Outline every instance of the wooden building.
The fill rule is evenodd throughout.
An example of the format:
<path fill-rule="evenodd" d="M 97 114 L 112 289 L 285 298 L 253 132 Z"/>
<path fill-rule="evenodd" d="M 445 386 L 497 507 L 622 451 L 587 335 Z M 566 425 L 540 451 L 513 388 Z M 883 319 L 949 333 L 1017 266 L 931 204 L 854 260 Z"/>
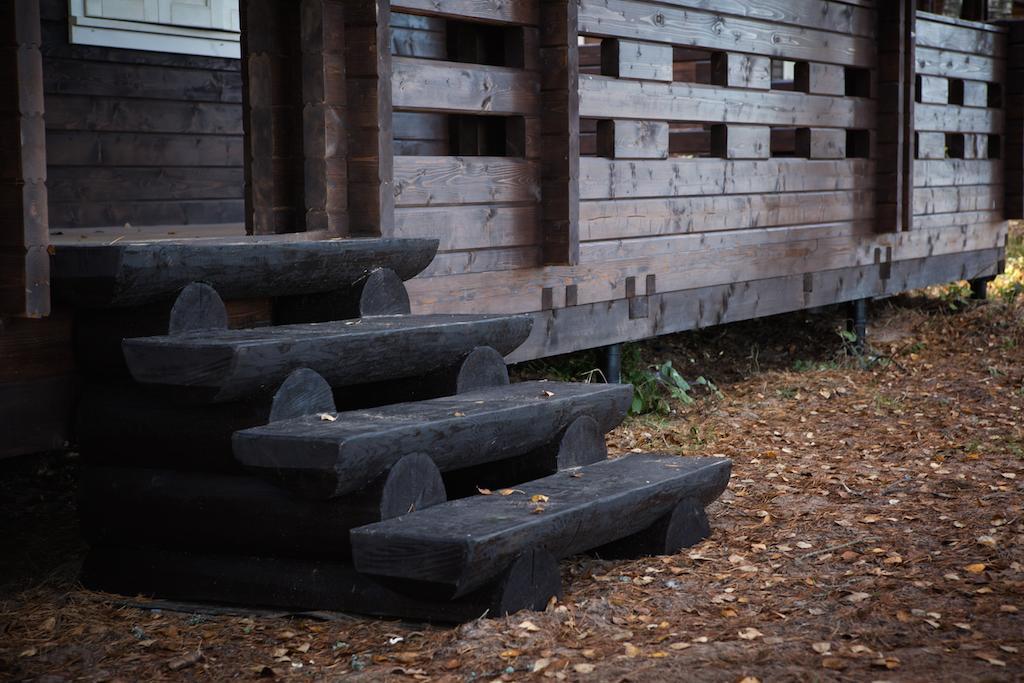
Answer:
<path fill-rule="evenodd" d="M 414 312 L 533 313 L 532 337 L 507 360 L 516 361 L 810 307 L 887 295 L 933 283 L 991 277 L 1002 269 L 1008 219 L 1024 218 L 1024 24 L 990 17 L 986 3 L 891 0 L 727 0 L 710 10 L 698 0 L 243 0 L 237 16 L 210 0 L 203 15 L 176 14 L 176 2 L 137 3 L 170 11 L 169 17 L 130 14 L 123 3 L 10 0 L 0 5 L 0 317 L 0 455 L 58 448 L 70 439 L 76 375 L 75 342 L 96 333 L 49 292 L 51 253 L 67 245 L 118 240 L 209 239 L 288 233 L 301 240 L 378 236 L 436 238 L 440 253 L 423 274 L 408 283 Z M 270 323 L 271 302 L 244 298 L 229 303 L 234 325 Z M 994 1 L 1003 18 L 1014 8 Z"/>

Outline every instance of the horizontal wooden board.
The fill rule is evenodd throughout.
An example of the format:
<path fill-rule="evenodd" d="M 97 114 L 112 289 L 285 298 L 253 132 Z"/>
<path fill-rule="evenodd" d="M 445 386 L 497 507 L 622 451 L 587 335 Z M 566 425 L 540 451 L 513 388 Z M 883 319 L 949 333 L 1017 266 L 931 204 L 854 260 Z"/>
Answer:
<path fill-rule="evenodd" d="M 999 109 L 989 109 L 918 103 L 914 110 L 915 128 L 919 131 L 930 131 L 999 134 L 1003 132 L 1005 127 L 1005 113 Z"/>
<path fill-rule="evenodd" d="M 872 190 L 860 191 L 738 195 L 617 200 L 585 202 L 580 206 L 580 234 L 583 241 L 777 226 L 822 223 L 870 219 L 875 216 L 875 196 Z"/>
<path fill-rule="evenodd" d="M 624 198 L 644 198 L 704 195 L 773 193 L 867 189 L 874 188 L 875 162 L 863 159 L 851 159 L 839 161 L 812 161 L 800 159 L 774 159 L 758 161 L 733 161 L 718 159 L 678 159 L 643 161 L 618 161 L 599 158 L 581 158 L 580 163 L 580 195 L 582 200 Z"/>
<path fill-rule="evenodd" d="M 435 277 L 450 276 L 471 273 L 498 272 L 538 267 L 543 264 L 543 250 L 541 246 L 529 245 L 504 248 L 487 248 L 439 253 L 423 273 L 423 277 Z"/>
<path fill-rule="evenodd" d="M 703 2 L 699 8 L 687 8 L 638 0 L 579 0 L 579 32 L 586 35 L 626 38 L 671 43 L 683 46 L 767 55 L 796 60 L 810 60 L 864 67 L 873 67 L 877 55 L 873 41 L 866 37 L 775 24 L 769 21 L 721 14 L 717 7 L 708 10 Z"/>
<path fill-rule="evenodd" d="M 136 99 L 110 99 L 79 95 L 52 95 L 46 97 L 46 127 L 52 130 L 65 130 L 119 132 L 242 135 L 241 105 L 232 103 L 200 102 Z"/>
<path fill-rule="evenodd" d="M 134 201 L 123 199 L 108 201 L 84 201 L 50 202 L 48 210 L 51 229 L 100 227 L 119 228 L 126 226 L 207 226 L 211 235 L 216 234 L 216 224 L 237 224 L 244 220 L 244 199 L 161 199 L 146 201 Z"/>
<path fill-rule="evenodd" d="M 1005 258 L 1005 249 L 991 249 L 894 262 L 887 273 L 875 263 L 809 274 L 789 274 L 779 277 L 656 294 L 648 298 L 650 316 L 643 318 L 629 318 L 629 300 L 624 299 L 536 313 L 532 336 L 508 359 L 512 362 L 605 346 L 624 341 L 647 339 L 655 336 L 870 297 L 882 297 L 929 285 L 995 275 L 998 271 L 998 263 Z"/>
<path fill-rule="evenodd" d="M 68 94 L 124 98 L 139 98 L 177 100 L 185 99 L 196 102 L 219 102 L 242 103 L 242 81 L 240 72 L 213 71 L 132 64 L 113 64 L 75 59 L 48 59 L 44 75 L 44 89 L 49 94 Z"/>
<path fill-rule="evenodd" d="M 397 12 L 418 13 L 431 16 L 442 16 L 457 19 L 471 19 L 491 23 L 522 25 L 537 25 L 539 21 L 539 6 L 535 0 L 446 0 L 442 3 L 435 0 L 392 0 L 391 5 L 392 10 Z"/>
<path fill-rule="evenodd" d="M 995 185 L 1002 185 L 1004 181 L 1003 164 L 996 160 L 916 160 L 914 164 L 914 178 L 916 187 L 941 187 L 990 184 Z"/>
<path fill-rule="evenodd" d="M 1005 197 L 1004 187 L 1000 185 L 975 185 L 950 188 L 916 188 L 914 192 L 914 213 L 919 215 L 983 211 L 997 212 L 1003 209 Z"/>
<path fill-rule="evenodd" d="M 966 214 L 947 214 L 952 217 L 965 217 L 943 227 L 919 227 L 907 232 L 802 240 L 776 244 L 746 244 L 714 250 L 705 249 L 662 256 L 589 263 L 576 268 L 558 266 L 497 273 L 470 274 L 440 278 L 416 278 L 406 283 L 414 310 L 464 311 L 504 311 L 529 312 L 541 310 L 541 289 L 550 287 L 555 293 L 555 308 L 563 306 L 565 286 L 576 285 L 577 302 L 583 304 L 625 298 L 627 277 L 644 278 L 650 274 L 656 275 L 658 291 L 669 291 L 872 264 L 890 248 L 894 261 L 967 251 L 1001 247 L 1006 235 L 1006 223 L 985 222 L 982 215 L 973 220 Z"/>
<path fill-rule="evenodd" d="M 539 163 L 511 157 L 398 157 L 394 161 L 395 207 L 506 202 L 534 202 L 540 200 Z"/>
<path fill-rule="evenodd" d="M 47 131 L 48 165 L 55 166 L 175 166 L 183 167 L 206 166 L 240 166 L 243 159 L 243 136 L 146 134 L 134 133 L 96 133 L 84 131 Z"/>
<path fill-rule="evenodd" d="M 929 17 L 919 15 L 916 24 L 916 40 L 918 46 L 958 52 L 973 55 L 980 55 L 1002 59 L 1006 58 L 1007 42 L 1005 33 L 1000 33 L 933 20 Z"/>
<path fill-rule="evenodd" d="M 122 200 L 128 202 L 154 200 L 237 199 L 243 198 L 244 174 L 241 167 L 127 167 L 117 168 L 101 167 L 89 170 L 88 181 L 83 183 L 81 169 L 56 166 L 48 170 L 47 187 L 50 202 L 89 202 Z"/>
<path fill-rule="evenodd" d="M 874 36 L 876 29 L 876 16 L 873 0 L 860 1 L 800 0 L 758 0 L 755 4 L 745 0 L 715 0 L 712 6 L 715 13 L 766 22 L 869 37 Z M 658 0 L 660 4 L 692 10 L 706 10 L 709 6 L 708 0 Z"/>
<path fill-rule="evenodd" d="M 876 105 L 873 101 L 859 98 L 841 98 L 775 90 L 727 89 L 702 84 L 642 82 L 614 79 L 600 76 L 580 75 L 580 116 L 591 118 L 618 118 L 725 123 L 852 128 L 872 128 L 875 124 Z"/>
<path fill-rule="evenodd" d="M 1002 74 L 1005 67 L 1005 61 L 977 55 L 968 55 L 937 48 L 919 47 L 916 51 L 917 73 L 932 76 L 973 79 L 982 81 L 995 82 L 1002 79 Z"/>
<path fill-rule="evenodd" d="M 540 210 L 538 205 L 487 205 L 427 207 L 398 207 L 395 213 L 395 237 L 425 237 L 439 240 L 439 252 L 474 249 L 521 246 L 540 244 Z"/>
<path fill-rule="evenodd" d="M 394 108 L 415 111 L 450 112 L 496 115 L 539 114 L 539 76 L 520 69 L 402 57 L 393 57 L 392 94 Z"/>

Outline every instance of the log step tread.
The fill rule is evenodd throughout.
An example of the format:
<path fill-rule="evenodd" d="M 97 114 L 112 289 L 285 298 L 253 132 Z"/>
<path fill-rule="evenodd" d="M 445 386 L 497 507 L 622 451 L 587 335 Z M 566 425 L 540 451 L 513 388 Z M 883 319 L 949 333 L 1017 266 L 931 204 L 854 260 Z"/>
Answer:
<path fill-rule="evenodd" d="M 239 238 L 232 240 L 209 240 L 138 242 L 125 241 L 114 244 L 57 245 L 53 254 L 53 277 L 55 297 L 73 305 L 93 308 L 134 306 L 174 298 L 182 288 L 193 282 L 204 282 L 212 286 L 224 300 L 275 297 L 333 291 L 346 288 L 380 268 L 392 269 L 404 280 L 409 280 L 428 266 L 436 253 L 437 241 L 427 239 L 345 239 L 273 241 L 255 238 Z"/>
<path fill-rule="evenodd" d="M 628 385 L 571 383 L 532 381 L 471 391 L 455 396 L 332 414 L 330 420 L 318 415 L 286 420 L 237 432 L 232 440 L 236 459 L 244 465 L 277 473 L 304 495 L 331 497 L 356 490 L 379 475 L 405 454 L 422 453 L 432 458 L 442 472 L 518 456 L 554 441 L 578 417 L 591 416 L 604 434 L 623 420 L 631 402 L 632 387 Z"/>
<path fill-rule="evenodd" d="M 471 315 L 435 314 L 427 315 L 381 316 L 343 321 L 233 330 L 199 330 L 178 335 L 125 339 L 123 346 L 126 362 L 133 377 L 141 383 L 193 388 L 196 401 L 223 402 L 274 388 L 294 370 L 305 367 L 317 372 L 334 387 L 422 375 L 469 353 L 477 346 L 491 346 L 505 356 L 526 340 L 533 321 L 528 315 Z"/>
<path fill-rule="evenodd" d="M 513 495 L 481 495 L 445 503 L 415 513 L 354 529 L 350 534 L 356 570 L 369 574 L 449 586 L 458 597 L 501 572 L 525 548 L 542 548 L 558 559 L 589 550 L 644 530 L 686 499 L 705 506 L 723 492 L 730 478 L 731 462 L 726 459 L 641 453 L 562 472 L 520 486 Z"/>

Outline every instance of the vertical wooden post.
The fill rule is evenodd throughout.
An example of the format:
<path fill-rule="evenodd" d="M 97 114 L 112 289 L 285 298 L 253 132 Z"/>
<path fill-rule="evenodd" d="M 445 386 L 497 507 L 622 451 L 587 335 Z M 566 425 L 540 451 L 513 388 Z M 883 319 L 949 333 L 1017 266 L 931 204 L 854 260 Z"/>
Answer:
<path fill-rule="evenodd" d="M 0 99 L 0 315 L 43 317 L 50 313 L 46 157 L 42 61 L 40 51 L 41 37 L 39 5 L 38 0 L 6 0 L 0 4 L 0 83 L 4 95 Z"/>
<path fill-rule="evenodd" d="M 291 232 L 304 229 L 293 205 L 296 187 L 301 188 L 302 180 L 295 166 L 296 148 L 301 151 L 301 142 L 295 134 L 298 102 L 292 101 L 298 80 L 290 73 L 295 70 L 295 47 L 298 42 L 296 6 L 292 3 L 279 0 L 243 0 L 240 4 L 243 89 L 243 122 L 245 137 L 246 224 L 249 234 L 269 234 Z"/>
<path fill-rule="evenodd" d="M 345 40 L 349 119 L 348 134 L 348 201 L 350 234 L 363 236 L 390 235 L 394 230 L 394 162 L 391 83 L 392 65 L 390 45 L 390 0 L 347 0 L 345 4 L 346 22 Z"/>
<path fill-rule="evenodd" d="M 326 230 L 336 235 L 348 234 L 347 205 L 347 152 L 345 66 L 345 43 L 344 4 L 343 0 L 302 0 L 300 21 L 302 68 L 305 227 L 307 231 Z"/>
<path fill-rule="evenodd" d="M 541 131 L 542 165 L 542 228 L 544 240 L 544 261 L 549 264 L 577 265 L 579 260 L 579 100 L 578 4 L 576 0 L 541 0 L 541 38 L 540 47 L 542 71 L 541 95 L 542 99 Z"/>
<path fill-rule="evenodd" d="M 1009 29 L 1008 69 L 1004 85 L 1005 90 L 1004 103 L 1006 110 L 1006 153 L 1005 166 L 1006 188 L 1006 218 L 1012 220 L 1024 219 L 1024 20 L 1000 22 Z"/>
<path fill-rule="evenodd" d="M 878 206 L 877 229 L 881 232 L 891 232 L 911 229 L 913 225 L 914 151 L 914 128 L 916 53 L 916 0 L 891 0 L 878 6 L 878 39 L 879 59 L 877 197 Z"/>

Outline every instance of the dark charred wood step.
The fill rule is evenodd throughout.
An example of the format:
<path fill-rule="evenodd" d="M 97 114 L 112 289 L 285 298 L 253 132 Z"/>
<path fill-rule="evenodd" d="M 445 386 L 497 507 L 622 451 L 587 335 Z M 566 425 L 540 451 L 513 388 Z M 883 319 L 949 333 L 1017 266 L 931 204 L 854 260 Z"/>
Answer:
<path fill-rule="evenodd" d="M 239 238 L 238 240 L 125 242 L 109 245 L 59 245 L 52 256 L 54 296 L 72 305 L 87 307 L 112 307 L 133 306 L 175 297 L 182 288 L 193 282 L 204 282 L 212 286 L 225 300 L 288 296 L 346 289 L 378 268 L 389 268 L 403 280 L 411 279 L 428 265 L 436 252 L 437 241 L 424 239 L 341 239 L 310 241 L 271 241 Z"/>
<path fill-rule="evenodd" d="M 469 392 L 458 396 L 336 414 L 334 421 L 318 417 L 298 418 L 238 432 L 233 439 L 236 458 L 243 464 L 276 476 L 283 485 L 303 496 L 332 497 L 358 490 L 406 454 L 419 453 L 432 457 L 442 472 L 497 461 L 527 453 L 558 439 L 565 428 L 582 415 L 594 418 L 603 434 L 623 420 L 632 398 L 632 386 L 623 385 L 528 382 Z"/>
<path fill-rule="evenodd" d="M 447 472 L 443 475 L 449 499 L 462 498 L 477 494 L 480 489 L 494 489 L 507 488 L 547 476 L 559 471 L 607 460 L 608 452 L 603 432 L 598 422 L 587 414 L 575 419 L 563 432 L 559 438 L 524 455 Z"/>
<path fill-rule="evenodd" d="M 649 527 L 637 533 L 593 550 L 595 556 L 605 559 L 630 559 L 644 556 L 667 555 L 673 554 L 684 548 L 692 546 L 709 537 L 711 532 L 710 526 L 704 506 L 698 501 L 691 499 L 685 499 Z"/>
<path fill-rule="evenodd" d="M 87 385 L 79 402 L 75 439 L 78 450 L 88 464 L 223 472 L 242 471 L 232 454 L 231 439 L 234 432 L 275 421 L 335 411 L 332 389 L 321 376 L 309 369 L 300 369 L 291 373 L 272 396 L 262 395 L 247 401 L 214 405 L 180 404 L 170 400 L 159 391 L 127 381 L 118 383 L 95 383 Z"/>
<path fill-rule="evenodd" d="M 447 396 L 451 396 L 490 387 L 506 386 L 510 383 L 508 371 L 503 355 L 490 347 L 476 347 L 465 357 L 452 364 L 418 377 L 348 386 L 335 391 L 335 401 L 340 411 L 345 411 L 376 407 L 398 403 L 427 400 Z"/>
<path fill-rule="evenodd" d="M 362 573 L 448 586 L 454 598 L 469 593 L 500 574 L 525 548 L 543 548 L 558 559 L 590 550 L 648 529 L 686 499 L 705 506 L 723 493 L 730 476 L 731 462 L 724 459 L 649 454 L 628 456 L 560 473 L 523 485 L 513 495 L 481 495 L 445 503 L 423 511 L 352 530 L 351 535 L 355 566 Z"/>
<path fill-rule="evenodd" d="M 410 590 L 400 591 L 355 571 L 350 563 L 179 552 L 165 550 L 111 547 L 95 547 L 89 553 L 82 569 L 82 583 L 90 589 L 133 596 L 138 595 L 188 602 L 204 602 L 307 611 L 337 611 L 392 618 L 445 623 L 460 623 L 484 616 L 499 617 L 522 610 L 543 610 L 551 597 L 561 597 L 561 583 L 556 560 L 543 551 L 531 550 L 516 559 L 503 575 L 469 596 L 455 601 L 432 599 L 421 591 Z"/>
<path fill-rule="evenodd" d="M 98 545 L 140 545 L 172 549 L 326 559 L 350 557 L 349 529 L 422 509 L 446 501 L 444 486 L 436 466 L 424 455 L 402 457 L 389 472 L 357 493 L 341 499 L 320 501 L 298 500 L 270 482 L 248 475 L 222 475 L 133 468 L 85 467 L 81 477 L 78 506 L 83 533 L 90 543 Z"/>
<path fill-rule="evenodd" d="M 274 305 L 274 319 L 277 324 L 287 324 L 334 321 L 381 315 L 402 315 L 411 313 L 410 301 L 402 280 L 393 270 L 383 268 L 374 271 L 364 278 L 346 288 L 334 291 L 277 298 Z"/>
<path fill-rule="evenodd" d="M 530 316 L 425 315 L 421 316 L 384 316 L 353 320 L 244 330 L 198 331 L 180 335 L 128 339 L 123 343 L 126 362 L 134 378 L 140 382 L 188 389 L 187 395 L 198 402 L 220 402 L 238 399 L 274 387 L 296 368 L 307 367 L 320 373 L 333 387 L 423 375 L 452 359 L 464 357 L 476 346 L 491 346 L 504 356 L 520 345 L 527 338 L 533 321 Z"/>

